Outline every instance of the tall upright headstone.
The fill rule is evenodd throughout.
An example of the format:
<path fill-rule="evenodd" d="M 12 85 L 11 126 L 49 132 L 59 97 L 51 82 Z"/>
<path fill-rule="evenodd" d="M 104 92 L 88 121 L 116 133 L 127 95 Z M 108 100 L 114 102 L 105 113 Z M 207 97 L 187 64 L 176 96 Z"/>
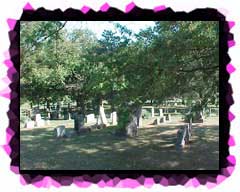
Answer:
<path fill-rule="evenodd" d="M 182 127 L 180 127 L 177 133 L 176 148 L 178 149 L 182 149 L 183 146 L 184 148 L 185 143 L 186 131 L 186 127 L 184 126 Z"/>
<path fill-rule="evenodd" d="M 117 112 L 115 111 L 113 112 L 112 112 L 110 116 L 112 120 L 112 125 L 117 125 Z"/>
<path fill-rule="evenodd" d="M 186 143 L 190 143 L 189 142 L 191 138 L 190 124 L 189 122 L 186 127 L 186 134 L 185 139 Z"/>
<path fill-rule="evenodd" d="M 163 113 L 163 109 L 159 109 L 159 115 L 160 117 L 164 116 Z"/>
<path fill-rule="evenodd" d="M 108 122 L 104 111 L 104 107 L 102 106 L 101 105 L 99 109 L 100 119 L 102 124 L 108 125 Z"/>
<path fill-rule="evenodd" d="M 36 114 L 35 117 L 35 121 L 37 121 L 41 120 L 41 114 Z"/>
<path fill-rule="evenodd" d="M 139 120 L 139 128 L 142 128 L 143 126 L 142 115 L 140 115 Z"/>
<path fill-rule="evenodd" d="M 41 118 L 41 114 L 37 113 L 39 114 L 36 114 L 34 120 L 35 118 L 35 126 L 37 127 L 41 127 L 45 126 L 45 121 Z"/>
<path fill-rule="evenodd" d="M 151 107 L 151 117 L 154 117 L 155 116 L 154 111 L 154 107 Z"/>

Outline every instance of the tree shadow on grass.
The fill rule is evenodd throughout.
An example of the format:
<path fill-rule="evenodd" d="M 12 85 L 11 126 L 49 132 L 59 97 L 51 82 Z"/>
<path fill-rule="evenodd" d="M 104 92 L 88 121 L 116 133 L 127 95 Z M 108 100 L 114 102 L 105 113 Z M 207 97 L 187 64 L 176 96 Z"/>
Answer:
<path fill-rule="evenodd" d="M 181 153 L 177 152 L 175 148 L 176 134 L 172 134 L 172 131 L 176 133 L 177 127 L 169 128 L 149 128 L 140 130 L 138 138 L 118 138 L 112 134 L 114 128 L 108 128 L 94 131 L 90 133 L 83 135 L 65 139 L 58 139 L 54 138 L 53 129 L 37 129 L 30 131 L 21 132 L 21 152 L 20 156 L 21 162 L 21 169 L 40 169 L 93 170 L 106 170 L 110 169 L 115 170 L 121 169 L 122 170 L 140 170 L 144 169 L 149 170 L 162 170 L 171 169 L 175 170 L 184 169 L 213 169 L 218 168 L 218 142 L 214 140 L 207 140 L 208 137 L 215 137 L 217 129 L 205 128 L 198 128 L 206 130 L 199 130 L 195 126 L 193 130 L 194 135 L 193 142 L 190 146 L 186 146 Z"/>

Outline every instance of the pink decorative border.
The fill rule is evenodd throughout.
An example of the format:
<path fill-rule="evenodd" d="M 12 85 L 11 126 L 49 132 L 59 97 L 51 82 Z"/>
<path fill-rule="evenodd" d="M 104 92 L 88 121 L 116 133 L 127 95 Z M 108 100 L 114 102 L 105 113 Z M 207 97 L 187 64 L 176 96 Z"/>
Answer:
<path fill-rule="evenodd" d="M 137 179 L 121 179 L 117 177 L 111 179 L 106 175 L 102 175 L 100 181 L 96 184 L 100 187 L 114 187 L 135 188 L 143 185 L 148 188 L 152 187 L 156 183 L 155 178 L 145 177 L 142 176 Z M 51 186 L 57 187 L 57 188 L 63 185 L 67 185 L 73 183 L 79 187 L 89 187 L 93 183 L 86 181 L 85 176 L 77 177 L 62 177 L 58 182 L 54 179 L 48 176 L 39 176 L 36 182 L 32 182 L 33 185 L 39 188 L 41 187 L 45 187 L 47 188 Z M 9 50 L 4 53 L 6 59 L 4 63 L 8 68 L 7 76 L 2 79 L 6 86 L 3 90 L 0 91 L 0 96 L 4 97 L 10 100 L 16 98 L 18 95 L 18 93 L 12 92 L 9 86 L 14 81 L 14 77 L 17 73 L 11 60 Z M 228 177 L 231 175 L 235 168 L 236 160 L 233 155 L 229 155 L 227 158 L 229 165 L 228 167 L 223 169 L 221 175 L 218 175 L 215 181 L 207 181 L 206 185 L 208 189 L 212 188 L 224 181 Z M 13 137 L 15 133 L 9 126 L 6 130 L 6 143 L 3 147 L 6 152 L 10 157 L 12 150 L 10 146 L 10 142 Z M 199 178 L 195 178 L 189 179 L 187 176 L 181 179 L 181 184 L 187 187 L 198 187 L 201 183 Z M 170 184 L 177 184 L 175 178 L 167 178 L 159 175 L 158 179 L 160 184 L 164 186 L 168 186 Z M 14 28 L 17 20 L 8 18 L 7 21 L 10 30 L 11 32 Z M 125 6 L 125 13 L 129 13 L 136 5 L 132 2 Z M 226 68 L 227 72 L 231 75 L 236 69 L 230 62 Z M 104 3 L 99 9 L 103 12 L 107 12 L 110 7 L 108 3 Z M 230 135 L 228 142 L 229 147 L 235 146 L 234 136 Z M 160 11 L 167 9 L 165 6 L 158 6 L 153 9 L 154 13 Z M 83 6 L 80 10 L 84 14 L 88 13 L 91 8 L 87 6 Z M 19 175 L 19 167 L 15 166 L 10 166 L 11 171 Z M 24 6 L 23 10 L 34 10 L 34 9 L 29 2 Z M 22 185 L 27 185 L 26 178 L 22 175 L 20 175 L 20 181 Z M 9 111 L 8 113 L 9 119 L 18 119 L 13 112 Z M 228 116 L 229 121 L 233 121 L 235 117 L 234 114 L 229 111 Z M 235 41 L 231 40 L 227 42 L 229 49 L 235 45 Z M 232 21 L 228 22 L 230 30 L 236 24 Z"/>

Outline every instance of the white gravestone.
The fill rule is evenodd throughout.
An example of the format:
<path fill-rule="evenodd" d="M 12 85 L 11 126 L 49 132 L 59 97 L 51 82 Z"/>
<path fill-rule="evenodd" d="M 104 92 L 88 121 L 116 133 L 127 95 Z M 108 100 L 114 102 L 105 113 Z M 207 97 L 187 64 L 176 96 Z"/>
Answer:
<path fill-rule="evenodd" d="M 182 127 L 178 130 L 177 134 L 177 138 L 176 145 L 177 149 L 182 149 L 180 148 L 184 147 L 185 144 L 186 130 L 187 127 Z"/>
<path fill-rule="evenodd" d="M 96 122 L 96 120 L 94 114 L 90 114 L 86 116 L 87 120 L 87 124 L 91 124 Z"/>
<path fill-rule="evenodd" d="M 159 109 L 159 115 L 160 117 L 164 116 L 163 113 L 163 109 Z"/>
<path fill-rule="evenodd" d="M 41 120 L 36 121 L 35 123 L 36 127 L 44 127 L 45 125 L 45 121 L 41 119 Z"/>
<path fill-rule="evenodd" d="M 151 110 L 151 117 L 154 117 L 154 107 L 152 107 Z"/>
<path fill-rule="evenodd" d="M 140 115 L 139 120 L 139 128 L 142 128 L 143 126 L 142 115 Z"/>
<path fill-rule="evenodd" d="M 36 114 L 35 116 L 35 120 L 36 122 L 42 119 L 41 116 L 41 114 Z"/>
<path fill-rule="evenodd" d="M 102 106 L 100 106 L 99 113 L 100 114 L 99 117 L 100 115 L 101 124 L 104 124 L 108 126 L 108 122 L 104 111 L 104 107 Z"/>
<path fill-rule="evenodd" d="M 59 126 L 54 129 L 56 134 L 57 139 L 58 138 L 66 136 L 66 132 L 65 127 L 64 125 L 61 125 Z"/>
<path fill-rule="evenodd" d="M 28 121 L 27 123 L 26 121 L 25 128 L 34 128 L 35 124 L 35 122 L 33 121 Z"/>
<path fill-rule="evenodd" d="M 186 127 L 186 139 L 185 137 L 186 143 L 190 143 L 189 142 L 191 138 L 191 132 L 190 123 L 188 123 L 188 125 Z"/>
<path fill-rule="evenodd" d="M 41 127 L 45 126 L 45 122 L 43 119 L 42 121 L 41 114 L 36 114 L 35 117 L 35 126 L 37 127 Z"/>
<path fill-rule="evenodd" d="M 115 111 L 110 114 L 110 118 L 112 119 L 112 125 L 117 125 L 117 113 Z"/>

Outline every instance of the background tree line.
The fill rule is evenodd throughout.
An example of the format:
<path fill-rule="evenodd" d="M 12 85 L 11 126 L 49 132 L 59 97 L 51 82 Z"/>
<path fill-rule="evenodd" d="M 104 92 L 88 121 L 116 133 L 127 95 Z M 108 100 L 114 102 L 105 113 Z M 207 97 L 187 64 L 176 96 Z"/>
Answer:
<path fill-rule="evenodd" d="M 219 33 L 218 22 L 212 21 L 156 21 L 154 26 L 143 29 L 136 34 L 125 26 L 115 22 L 115 30 L 106 30 L 102 33 L 102 37 L 98 40 L 93 32 L 85 28 L 77 29 L 70 31 L 65 28 L 66 22 L 54 21 L 39 21 L 37 22 L 21 22 L 20 43 L 21 103 L 28 102 L 33 104 L 46 103 L 56 103 L 64 100 L 75 101 L 79 112 L 84 115 L 89 105 L 98 113 L 103 101 L 107 100 L 113 110 L 118 111 L 118 128 L 124 132 L 128 131 L 129 124 L 135 122 L 134 126 L 138 126 L 138 119 L 141 114 L 139 110 L 147 100 L 153 100 L 156 105 L 161 103 L 167 98 L 174 96 L 184 97 L 188 100 L 197 100 L 201 111 L 209 102 L 214 103 L 218 102 L 219 61 L 218 46 Z"/>

